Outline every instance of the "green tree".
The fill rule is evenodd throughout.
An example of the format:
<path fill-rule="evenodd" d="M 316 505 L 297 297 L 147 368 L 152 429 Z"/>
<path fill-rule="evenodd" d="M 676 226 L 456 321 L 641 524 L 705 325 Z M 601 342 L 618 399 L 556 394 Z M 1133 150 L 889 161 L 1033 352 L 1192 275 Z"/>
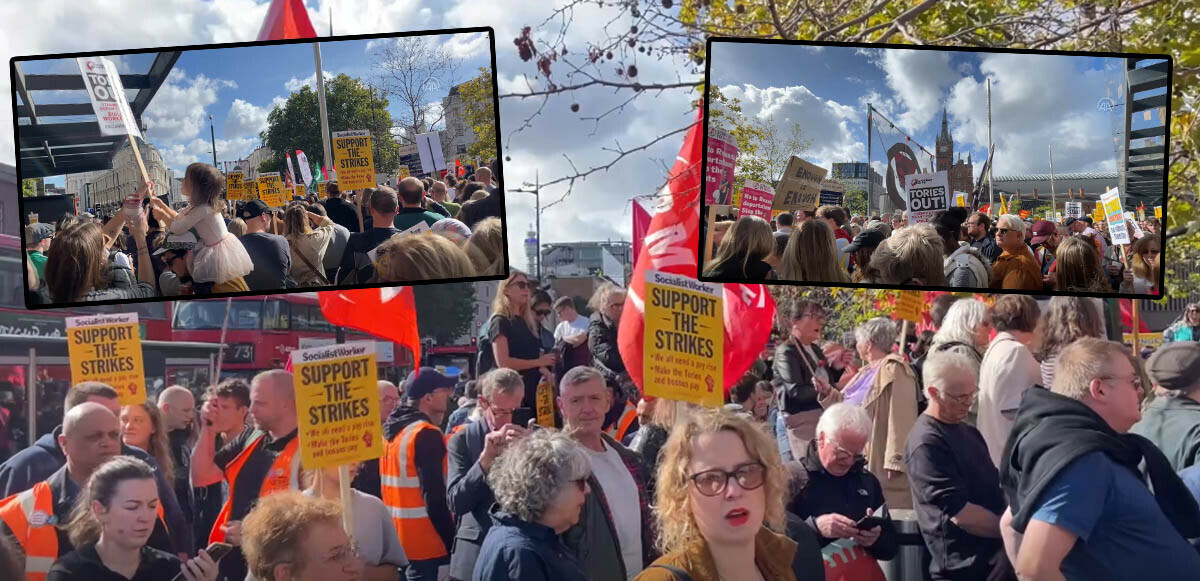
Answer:
<path fill-rule="evenodd" d="M 432 337 L 438 345 L 451 345 L 454 340 L 471 331 L 471 325 L 475 311 L 476 295 L 473 283 L 454 283 L 450 284 L 426 285 L 412 286 L 418 317 L 418 330 L 421 337 Z"/>
<path fill-rule="evenodd" d="M 39 178 L 30 178 L 22 180 L 21 187 L 22 197 L 37 196 L 38 182 Z"/>
<path fill-rule="evenodd" d="M 462 117 L 466 128 L 474 132 L 477 140 L 470 145 L 467 151 L 467 158 L 482 160 L 484 164 L 496 158 L 498 154 L 495 119 L 493 79 L 490 69 L 480 67 L 479 74 L 474 79 L 458 86 L 458 92 L 463 101 L 463 112 Z"/>
<path fill-rule="evenodd" d="M 325 84 L 328 125 L 331 132 L 361 129 L 367 129 L 371 132 L 374 167 L 379 174 L 394 170 L 398 163 L 398 146 L 390 131 L 392 121 L 387 109 L 389 105 L 386 98 L 381 98 L 359 79 L 341 74 Z M 265 146 L 275 152 L 275 156 L 260 165 L 259 171 L 286 171 L 282 153 L 302 149 L 310 161 L 323 164 L 324 154 L 317 94 L 308 85 L 290 95 L 284 105 L 275 107 L 268 115 L 268 128 L 259 134 Z"/>
<path fill-rule="evenodd" d="M 854 190 L 845 192 L 843 205 L 849 212 L 851 216 L 865 216 L 867 213 L 867 192 L 864 190 Z"/>
<path fill-rule="evenodd" d="M 724 128 L 733 136 L 738 146 L 738 156 L 735 169 L 735 190 L 740 190 L 747 179 L 770 185 L 775 188 L 791 156 L 803 154 L 811 145 L 811 140 L 805 139 L 799 123 L 781 126 L 768 120 L 746 117 L 739 99 L 727 97 L 715 86 L 709 90 L 712 99 L 710 128 Z"/>

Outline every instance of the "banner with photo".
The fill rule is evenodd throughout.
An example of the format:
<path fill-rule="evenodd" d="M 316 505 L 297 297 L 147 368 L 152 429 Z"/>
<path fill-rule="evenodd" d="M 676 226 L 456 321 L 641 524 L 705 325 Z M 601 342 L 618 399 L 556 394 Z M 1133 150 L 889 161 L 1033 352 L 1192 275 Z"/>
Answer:
<path fill-rule="evenodd" d="M 868 147 L 870 165 L 884 176 L 883 191 L 878 191 L 878 186 L 871 185 L 869 204 L 872 209 L 877 209 L 881 196 L 885 194 L 893 209 L 907 209 L 905 192 L 908 175 L 932 172 L 935 166 L 935 158 L 933 152 L 914 140 L 878 111 L 869 107 L 870 141 Z"/>

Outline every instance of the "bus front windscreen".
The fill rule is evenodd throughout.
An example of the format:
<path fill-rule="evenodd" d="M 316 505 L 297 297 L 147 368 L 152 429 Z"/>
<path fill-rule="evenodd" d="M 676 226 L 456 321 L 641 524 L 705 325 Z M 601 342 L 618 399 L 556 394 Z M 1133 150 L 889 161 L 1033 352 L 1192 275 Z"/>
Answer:
<path fill-rule="evenodd" d="M 178 330 L 206 330 L 221 329 L 226 320 L 227 303 L 229 305 L 228 322 L 228 330 L 257 330 L 262 328 L 262 301 L 233 301 L 229 304 L 225 301 L 180 301 L 175 303 L 173 315 L 172 328 Z"/>

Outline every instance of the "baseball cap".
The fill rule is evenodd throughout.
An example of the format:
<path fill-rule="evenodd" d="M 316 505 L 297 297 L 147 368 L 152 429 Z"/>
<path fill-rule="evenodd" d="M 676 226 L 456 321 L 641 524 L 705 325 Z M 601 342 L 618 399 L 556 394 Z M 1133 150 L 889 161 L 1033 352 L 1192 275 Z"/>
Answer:
<path fill-rule="evenodd" d="M 270 212 L 270 207 L 265 203 L 260 200 L 249 200 L 240 211 L 238 216 L 244 219 L 248 219 L 255 218 Z"/>
<path fill-rule="evenodd" d="M 456 385 L 456 380 L 440 373 L 432 367 L 422 367 L 418 370 L 410 373 L 405 382 L 405 397 L 410 400 L 418 400 L 428 394 L 443 388 L 453 390 Z"/>
<path fill-rule="evenodd" d="M 1074 217 L 1069 217 L 1065 220 L 1064 224 L 1066 227 L 1070 227 L 1074 223 L 1079 220 L 1078 218 Z"/>
<path fill-rule="evenodd" d="M 1046 220 L 1041 220 L 1033 224 L 1032 233 L 1031 243 L 1035 245 L 1040 244 L 1044 242 L 1056 233 L 1057 227 L 1054 223 Z"/>
<path fill-rule="evenodd" d="M 39 222 L 30 226 L 30 232 L 31 244 L 35 245 L 46 239 L 54 238 L 55 230 L 53 225 L 46 223 Z"/>
<path fill-rule="evenodd" d="M 1189 388 L 1195 385 L 1200 374 L 1200 343 L 1189 341 L 1181 341 L 1168 344 L 1158 349 L 1147 361 L 1147 372 L 1156 385 L 1169 390 L 1181 390 Z"/>
<path fill-rule="evenodd" d="M 174 234 L 167 236 L 161 245 L 152 255 L 158 256 L 168 251 L 188 251 L 193 250 L 198 247 L 199 243 L 195 235 L 190 232 L 185 232 L 181 234 Z"/>
<path fill-rule="evenodd" d="M 868 228 L 856 235 L 850 244 L 845 247 L 845 252 L 850 253 L 855 252 L 863 248 L 873 248 L 878 246 L 886 238 L 881 230 L 874 228 Z"/>

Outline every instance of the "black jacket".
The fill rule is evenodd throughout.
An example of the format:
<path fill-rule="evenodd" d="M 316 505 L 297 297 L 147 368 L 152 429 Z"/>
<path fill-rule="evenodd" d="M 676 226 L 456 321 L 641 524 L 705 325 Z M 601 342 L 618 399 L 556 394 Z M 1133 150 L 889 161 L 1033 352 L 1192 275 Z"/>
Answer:
<path fill-rule="evenodd" d="M 589 578 L 578 559 L 567 548 L 553 529 L 539 524 L 527 522 L 497 510 L 494 515 L 498 525 L 490 530 L 479 556 L 478 576 L 463 579 L 480 579 L 484 581 L 506 581 L 516 579 L 524 581 L 584 581 Z M 455 574 L 451 572 L 451 578 L 460 579 Z"/>
<path fill-rule="evenodd" d="M 443 461 L 446 457 L 445 443 L 441 434 L 434 434 L 427 430 L 416 437 L 415 445 L 416 468 L 425 508 L 432 523 L 447 549 L 451 548 L 454 535 L 454 525 L 451 512 L 447 503 L 446 484 L 443 469 Z M 418 421 L 431 421 L 427 416 L 414 408 L 406 405 L 396 408 L 389 417 L 384 427 L 385 440 L 389 442 L 403 431 L 405 427 Z"/>
<path fill-rule="evenodd" d="M 1095 451 L 1103 451 L 1114 463 L 1127 467 L 1140 477 L 1139 465 L 1143 462 L 1156 500 L 1166 516 L 1185 539 L 1200 538 L 1200 507 L 1172 468 L 1166 456 L 1148 440 L 1136 434 L 1119 434 L 1092 410 L 1082 403 L 1041 388 L 1026 390 L 1022 398 L 1012 430 L 1001 457 L 1000 482 L 1009 501 L 1013 517 L 1013 528 L 1022 534 L 1036 509 L 1035 502 L 1056 476 L 1072 462 L 1082 456 Z"/>
<path fill-rule="evenodd" d="M 451 438 L 449 445 L 448 473 L 449 477 L 448 499 L 452 511 L 457 517 L 457 527 L 452 552 L 449 575 L 454 579 L 467 580 L 471 579 L 484 539 L 493 523 L 489 510 L 495 502 L 494 494 L 478 461 L 482 454 L 486 435 L 490 431 L 484 418 L 470 423 Z"/>
<path fill-rule="evenodd" d="M 807 525 L 817 534 L 821 548 L 836 540 L 821 535 L 816 523 L 817 517 L 832 513 L 840 514 L 856 521 L 885 503 L 881 485 L 875 476 L 865 469 L 865 461 L 860 460 L 851 470 L 841 477 L 835 477 L 827 471 L 820 461 L 817 450 L 817 439 L 812 439 L 802 463 L 808 475 L 807 485 L 791 501 L 789 511 L 804 519 Z M 871 547 L 863 547 L 876 560 L 889 560 L 895 557 L 899 548 L 896 530 L 885 505 L 882 516 L 887 520 L 881 527 L 881 535 Z"/>
<path fill-rule="evenodd" d="M 337 276 L 337 284 L 365 284 L 375 275 L 373 264 L 368 254 L 378 246 L 400 232 L 390 225 L 384 228 L 370 228 L 365 232 L 351 234 L 347 242 Z"/>
<path fill-rule="evenodd" d="M 748 262 L 744 269 L 739 260 L 730 260 L 719 264 L 704 273 L 706 277 L 728 280 L 764 281 L 772 278 L 773 271 L 771 266 L 762 260 L 755 259 Z"/>
<path fill-rule="evenodd" d="M 498 189 L 494 189 L 486 198 L 465 203 L 461 209 L 458 218 L 469 228 L 474 230 L 477 223 L 488 217 L 502 218 L 504 211 L 503 193 Z"/>
<path fill-rule="evenodd" d="M 356 207 L 346 200 L 340 197 L 326 199 L 322 202 L 330 219 L 334 222 L 346 228 L 353 233 L 361 232 L 358 220 L 358 213 Z"/>
<path fill-rule="evenodd" d="M 990 261 L 994 263 L 998 257 L 1002 254 L 1003 250 L 997 245 L 993 236 L 989 234 L 981 239 L 970 242 L 970 246 L 977 250 Z"/>
<path fill-rule="evenodd" d="M 793 337 L 777 345 L 774 357 L 774 375 L 783 382 L 782 389 L 777 390 L 779 409 L 787 413 L 795 413 L 820 409 L 817 392 L 813 383 L 813 375 L 803 360 L 797 342 Z M 820 365 L 826 368 L 831 384 L 836 383 L 840 378 L 843 371 L 830 367 L 819 349 L 817 349 Z"/>
<path fill-rule="evenodd" d="M 626 373 L 626 369 L 618 348 L 618 334 L 616 326 L 609 323 L 598 310 L 589 318 L 588 337 L 588 346 L 593 359 L 593 365 L 600 370 L 607 380 L 616 381 L 619 376 Z"/>
<path fill-rule="evenodd" d="M 638 428 L 629 444 L 629 449 L 639 454 L 650 476 L 647 482 L 647 492 L 650 498 L 655 498 L 656 492 L 656 484 L 660 454 L 669 436 L 669 431 L 661 426 L 654 424 L 647 424 Z"/>

